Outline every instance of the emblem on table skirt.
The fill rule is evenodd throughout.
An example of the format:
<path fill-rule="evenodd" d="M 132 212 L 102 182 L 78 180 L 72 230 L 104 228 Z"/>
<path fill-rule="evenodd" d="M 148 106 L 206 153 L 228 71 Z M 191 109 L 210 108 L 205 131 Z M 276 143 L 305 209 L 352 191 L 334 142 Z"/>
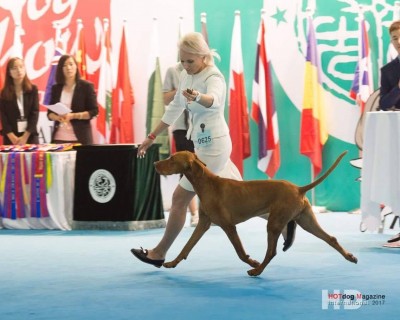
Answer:
<path fill-rule="evenodd" d="M 103 169 L 95 170 L 90 177 L 89 182 L 89 191 L 93 199 L 97 202 L 102 203 L 106 203 L 110 201 L 113 197 L 115 193 L 116 189 L 116 183 L 114 178 L 112 174 L 108 171 Z"/>

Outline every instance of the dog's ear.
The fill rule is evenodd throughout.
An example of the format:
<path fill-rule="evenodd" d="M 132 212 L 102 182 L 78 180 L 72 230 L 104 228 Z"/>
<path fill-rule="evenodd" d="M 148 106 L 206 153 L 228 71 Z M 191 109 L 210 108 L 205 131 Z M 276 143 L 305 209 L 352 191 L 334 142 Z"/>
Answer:
<path fill-rule="evenodd" d="M 204 162 L 199 159 L 195 153 L 194 156 L 195 154 L 195 159 L 201 163 L 202 165 L 207 166 Z"/>

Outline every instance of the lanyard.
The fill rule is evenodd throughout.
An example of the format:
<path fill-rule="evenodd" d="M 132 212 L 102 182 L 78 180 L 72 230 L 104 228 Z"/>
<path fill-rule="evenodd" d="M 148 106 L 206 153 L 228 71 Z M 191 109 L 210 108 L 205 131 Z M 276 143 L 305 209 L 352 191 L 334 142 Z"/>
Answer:
<path fill-rule="evenodd" d="M 17 96 L 17 102 L 20 113 L 21 119 L 25 118 L 24 117 L 24 113 L 23 98 L 23 93 L 20 94 L 22 95 Z"/>

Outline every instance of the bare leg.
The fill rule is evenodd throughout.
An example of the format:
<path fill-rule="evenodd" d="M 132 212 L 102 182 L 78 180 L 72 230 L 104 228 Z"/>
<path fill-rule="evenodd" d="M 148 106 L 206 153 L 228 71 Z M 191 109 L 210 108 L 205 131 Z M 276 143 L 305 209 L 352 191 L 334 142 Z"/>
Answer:
<path fill-rule="evenodd" d="M 197 197 L 195 197 L 190 201 L 189 206 L 189 210 L 192 216 L 195 215 L 199 214 L 198 213 Z"/>
<path fill-rule="evenodd" d="M 189 203 L 195 195 L 195 193 L 187 190 L 178 185 L 174 192 L 172 200 L 172 204 L 166 228 L 163 236 L 160 242 L 152 249 L 148 251 L 147 258 L 159 260 L 165 259 L 166 254 L 172 244 L 182 229 L 185 223 L 186 217 L 186 213 Z"/>
<path fill-rule="evenodd" d="M 189 205 L 190 215 L 191 213 L 190 222 L 190 226 L 194 227 L 195 226 L 198 224 L 199 218 L 198 208 L 197 201 L 197 197 L 194 197 L 191 201 Z"/>

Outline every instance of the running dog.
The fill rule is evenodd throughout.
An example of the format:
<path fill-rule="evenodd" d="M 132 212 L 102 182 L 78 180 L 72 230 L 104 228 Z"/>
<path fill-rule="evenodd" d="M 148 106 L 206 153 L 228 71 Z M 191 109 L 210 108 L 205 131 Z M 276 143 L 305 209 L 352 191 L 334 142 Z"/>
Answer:
<path fill-rule="evenodd" d="M 315 217 L 310 204 L 305 195 L 307 191 L 321 183 L 336 167 L 347 152 L 343 152 L 329 169 L 323 175 L 313 182 L 305 186 L 298 186 L 290 182 L 282 180 L 248 181 L 238 181 L 219 177 L 211 172 L 205 165 L 194 153 L 184 151 L 176 153 L 167 159 L 155 162 L 155 169 L 160 175 L 184 174 L 192 184 L 200 200 L 199 217 L 199 222 L 193 233 L 181 252 L 173 261 L 164 263 L 163 267 L 170 268 L 176 267 L 182 260 L 187 258 L 190 252 L 212 223 L 221 227 L 227 235 L 241 260 L 254 268 L 248 271 L 249 276 L 259 276 L 276 254 L 276 249 L 279 236 L 286 225 L 293 220 L 305 230 L 326 242 L 350 262 L 357 263 L 357 258 L 340 246 L 336 238 L 329 235 L 319 225 Z M 246 254 L 236 230 L 236 224 L 257 216 L 267 219 L 268 246 L 264 260 L 261 264 Z"/>

